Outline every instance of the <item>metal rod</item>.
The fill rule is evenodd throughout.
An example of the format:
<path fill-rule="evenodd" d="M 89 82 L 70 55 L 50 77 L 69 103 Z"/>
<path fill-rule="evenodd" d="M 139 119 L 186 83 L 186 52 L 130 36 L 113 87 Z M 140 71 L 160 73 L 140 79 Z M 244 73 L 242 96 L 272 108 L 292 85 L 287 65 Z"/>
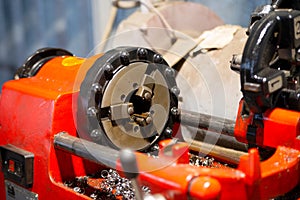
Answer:
<path fill-rule="evenodd" d="M 185 141 L 188 143 L 189 143 L 189 149 L 195 151 L 205 154 L 206 154 L 220 160 L 229 162 L 233 164 L 239 164 L 240 158 L 242 156 L 248 155 L 248 153 L 231 149 L 227 148 L 202 142 L 190 139 L 189 139 Z"/>
<path fill-rule="evenodd" d="M 78 156 L 97 163 L 100 164 L 105 165 L 108 167 L 116 169 L 116 163 L 119 157 L 119 151 L 116 150 L 109 147 L 97 144 L 93 142 L 92 142 L 72 136 L 65 132 L 61 132 L 54 136 L 54 144 L 55 148 L 63 150 L 71 153 Z"/>
<path fill-rule="evenodd" d="M 199 141 L 203 141 L 207 143 L 214 143 L 219 146 L 221 146 L 225 148 L 228 148 L 246 152 L 248 152 L 248 144 L 247 144 L 237 141 L 235 137 L 221 134 L 207 130 L 199 129 L 193 130 L 196 128 L 190 127 L 186 127 L 187 131 L 190 132 L 188 131 L 192 132 L 193 138 L 194 140 Z M 191 137 L 191 134 L 186 134 L 185 131 L 182 131 L 183 136 L 184 134 L 183 138 L 187 137 Z M 195 132 L 195 136 L 194 134 Z"/>
<path fill-rule="evenodd" d="M 191 111 L 181 110 L 180 115 L 181 124 L 190 126 L 215 132 L 220 133 L 225 135 L 234 136 L 234 133 L 235 121 L 218 117 L 200 113 L 193 112 Z"/>

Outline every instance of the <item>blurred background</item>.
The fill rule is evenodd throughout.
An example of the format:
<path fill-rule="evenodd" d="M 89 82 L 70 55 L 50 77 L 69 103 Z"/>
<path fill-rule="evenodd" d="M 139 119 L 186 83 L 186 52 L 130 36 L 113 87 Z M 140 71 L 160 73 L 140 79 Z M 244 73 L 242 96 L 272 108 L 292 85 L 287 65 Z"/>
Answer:
<path fill-rule="evenodd" d="M 122 8 L 116 9 L 110 0 L 53 0 L 49 1 L 33 0 L 0 0 L 0 87 L 2 88 L 3 83 L 8 80 L 13 78 L 14 72 L 23 64 L 27 57 L 40 48 L 47 47 L 56 47 L 63 48 L 71 52 L 80 57 L 85 57 L 108 35 L 112 36 L 121 21 L 126 18 L 140 7 L 126 9 Z M 201 3 L 209 8 L 213 11 L 227 24 L 240 25 L 244 27 L 248 26 L 251 12 L 258 6 L 270 3 L 270 0 L 208 0 L 191 0 L 191 2 Z"/>

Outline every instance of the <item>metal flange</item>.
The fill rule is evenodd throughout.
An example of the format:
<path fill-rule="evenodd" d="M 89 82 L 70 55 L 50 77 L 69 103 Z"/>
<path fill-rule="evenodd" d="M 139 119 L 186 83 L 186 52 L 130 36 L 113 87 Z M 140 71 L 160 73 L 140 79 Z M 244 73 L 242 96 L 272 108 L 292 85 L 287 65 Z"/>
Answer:
<path fill-rule="evenodd" d="M 89 70 L 82 84 L 81 85 L 78 104 L 78 126 L 81 134 L 86 135 L 93 140 L 99 143 L 119 149 L 124 148 L 129 148 L 135 150 L 148 151 L 159 139 L 171 136 L 170 131 L 173 127 L 175 116 L 171 114 L 171 109 L 178 108 L 178 102 L 177 97 L 180 91 L 177 87 L 175 80 L 175 72 L 160 55 L 149 49 L 134 47 L 121 47 L 109 51 L 97 60 Z"/>

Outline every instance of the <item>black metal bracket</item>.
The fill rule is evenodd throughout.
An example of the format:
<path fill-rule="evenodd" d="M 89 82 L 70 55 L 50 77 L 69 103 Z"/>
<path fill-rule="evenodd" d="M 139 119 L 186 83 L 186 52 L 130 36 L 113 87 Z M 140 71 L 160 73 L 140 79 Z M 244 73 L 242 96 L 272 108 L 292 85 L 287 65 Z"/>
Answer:
<path fill-rule="evenodd" d="M 7 179 L 25 187 L 28 188 L 32 187 L 33 183 L 33 177 L 34 165 L 33 167 L 34 161 L 34 154 L 32 154 L 32 153 L 16 147 L 12 145 L 9 144 L 4 146 L 0 146 L 0 162 L 2 166 L 1 167 L 4 174 L 5 179 Z"/>

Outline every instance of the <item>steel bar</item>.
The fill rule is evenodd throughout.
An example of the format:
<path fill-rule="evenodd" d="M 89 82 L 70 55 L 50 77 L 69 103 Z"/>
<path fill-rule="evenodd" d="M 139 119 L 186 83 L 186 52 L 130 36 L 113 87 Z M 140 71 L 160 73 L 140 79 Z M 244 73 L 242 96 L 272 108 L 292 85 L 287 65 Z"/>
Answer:
<path fill-rule="evenodd" d="M 185 141 L 188 143 L 189 143 L 189 149 L 191 150 L 205 154 L 206 154 L 220 160 L 224 161 L 229 162 L 232 164 L 238 164 L 241 156 L 248 155 L 248 153 L 231 149 L 222 147 L 217 145 L 214 145 L 190 139 L 189 139 Z"/>
<path fill-rule="evenodd" d="M 191 111 L 181 110 L 180 113 L 180 118 L 181 124 L 190 126 L 215 132 L 220 133 L 225 135 L 234 136 L 234 133 L 235 121 L 205 114 L 193 112 Z"/>
<path fill-rule="evenodd" d="M 62 132 L 54 136 L 54 144 L 55 148 L 63 150 L 69 152 L 74 155 L 81 157 L 99 164 L 101 164 L 115 169 L 117 160 L 119 159 L 119 151 L 106 146 L 101 145 L 76 137 L 72 136 L 65 132 Z M 187 139 L 185 142 L 189 143 L 189 150 L 196 151 L 214 157 L 219 160 L 226 161 L 233 164 L 238 164 L 240 157 L 248 154 L 245 152 L 239 151 L 232 149 L 206 143 L 190 139 Z"/>
<path fill-rule="evenodd" d="M 235 137 L 221 134 L 214 132 L 202 129 L 198 129 L 193 127 L 185 127 L 186 131 L 187 129 L 187 134 L 185 131 L 181 131 L 183 135 L 187 135 L 187 137 L 192 137 L 190 136 L 189 136 L 188 132 L 192 133 L 193 137 L 192 138 L 197 141 L 203 141 L 207 143 L 213 143 L 219 146 L 221 146 L 227 148 L 233 149 L 246 152 L 248 151 L 248 144 L 247 144 L 237 141 Z"/>
<path fill-rule="evenodd" d="M 86 159 L 115 169 L 116 165 L 116 162 L 119 157 L 119 151 L 116 150 L 109 147 L 97 144 L 93 142 L 92 142 L 72 136 L 65 132 L 62 132 L 55 135 L 54 140 L 54 146 L 59 149 L 66 151 L 78 156 Z"/>

